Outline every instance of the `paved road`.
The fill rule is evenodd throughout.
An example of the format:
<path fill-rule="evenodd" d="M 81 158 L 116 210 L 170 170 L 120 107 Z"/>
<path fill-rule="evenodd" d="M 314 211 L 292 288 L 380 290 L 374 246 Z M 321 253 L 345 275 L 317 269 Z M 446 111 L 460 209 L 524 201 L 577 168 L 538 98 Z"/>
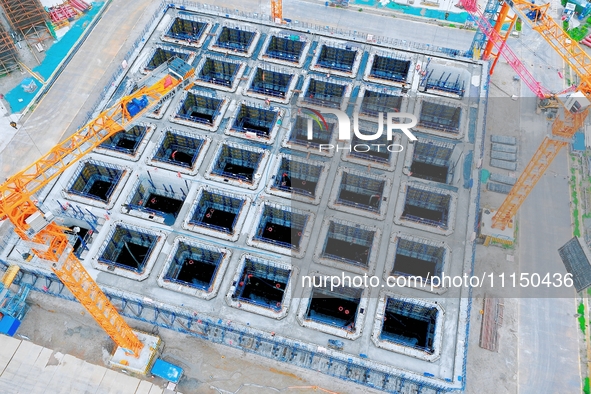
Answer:
<path fill-rule="evenodd" d="M 532 298 L 524 297 L 520 299 L 519 310 L 519 393 L 526 394 L 581 393 L 581 377 L 579 365 L 579 353 L 578 330 L 575 317 L 576 309 L 575 290 L 566 292 L 569 298 Z M 569 186 L 565 178 L 568 174 L 567 161 L 567 153 L 564 149 L 555 160 L 546 174 L 538 183 L 522 207 L 519 216 L 519 259 L 521 272 L 556 273 L 567 273 L 556 250 L 572 237 L 569 202 Z M 539 131 L 526 126 L 521 146 L 524 158 L 530 158 L 543 137 Z"/>
<path fill-rule="evenodd" d="M 2 179 L 20 170 L 51 149 L 67 131 L 71 132 L 83 120 L 105 85 L 143 28 L 158 3 L 141 0 L 113 0 L 108 9 L 83 45 L 32 114 L 0 155 L 0 178 Z"/>

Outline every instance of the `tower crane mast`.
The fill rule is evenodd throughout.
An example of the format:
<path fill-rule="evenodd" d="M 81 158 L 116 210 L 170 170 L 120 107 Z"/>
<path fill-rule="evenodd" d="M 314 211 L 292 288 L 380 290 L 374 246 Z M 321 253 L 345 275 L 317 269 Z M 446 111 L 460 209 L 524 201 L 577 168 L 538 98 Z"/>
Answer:
<path fill-rule="evenodd" d="M 562 148 L 569 143 L 577 130 L 583 125 L 588 113 L 588 107 L 591 102 L 591 59 L 579 44 L 571 39 L 563 30 L 548 14 L 549 4 L 536 5 L 527 0 L 505 0 L 500 11 L 500 15 L 507 15 L 507 8 L 511 8 L 522 20 L 528 22 L 534 31 L 538 32 L 542 37 L 571 68 L 579 76 L 579 83 L 574 93 L 564 100 L 552 94 L 533 78 L 520 62 L 515 62 L 516 57 L 505 44 L 506 36 L 502 38 L 498 30 L 494 29 L 478 9 L 476 0 L 461 0 L 463 7 L 474 16 L 479 26 L 488 39 L 521 77 L 525 76 L 524 81 L 531 90 L 540 98 L 549 97 L 556 97 L 564 108 L 564 118 L 557 117 L 552 125 L 551 136 L 545 138 L 506 198 L 492 218 L 492 227 L 503 230 L 510 225 L 519 208 Z M 505 21 L 497 19 L 496 24 L 500 26 Z"/>
<path fill-rule="evenodd" d="M 271 0 L 271 14 L 272 18 L 275 23 L 282 23 L 283 21 L 283 13 L 282 0 Z"/>
<path fill-rule="evenodd" d="M 31 249 L 35 255 L 48 264 L 56 275 L 121 349 L 126 353 L 137 357 L 144 346 L 86 270 L 75 255 L 64 231 L 68 229 L 53 223 L 51 212 L 43 212 L 35 195 L 75 163 L 110 137 L 131 127 L 132 123 L 176 90 L 186 86 L 195 72 L 189 65 L 180 59 L 176 58 L 158 68 L 140 84 L 140 88 L 131 94 L 119 100 L 116 104 L 100 113 L 99 115 L 32 164 L 9 178 L 0 185 L 0 220 L 9 220 L 19 236 Z"/>

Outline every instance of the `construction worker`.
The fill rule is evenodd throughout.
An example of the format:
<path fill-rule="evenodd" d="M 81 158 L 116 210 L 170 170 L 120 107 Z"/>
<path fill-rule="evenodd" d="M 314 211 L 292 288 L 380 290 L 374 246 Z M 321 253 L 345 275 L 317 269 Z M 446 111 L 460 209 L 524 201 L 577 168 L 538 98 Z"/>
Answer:
<path fill-rule="evenodd" d="M 16 122 L 12 121 L 10 122 L 10 126 L 14 128 L 14 129 L 18 129 L 17 124 Z"/>

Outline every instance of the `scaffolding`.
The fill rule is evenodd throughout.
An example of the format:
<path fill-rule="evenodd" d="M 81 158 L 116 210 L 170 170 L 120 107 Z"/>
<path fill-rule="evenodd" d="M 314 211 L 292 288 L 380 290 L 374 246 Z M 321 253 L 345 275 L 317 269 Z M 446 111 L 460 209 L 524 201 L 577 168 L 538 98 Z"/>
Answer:
<path fill-rule="evenodd" d="M 246 134 L 253 133 L 259 137 L 268 139 L 271 135 L 279 116 L 279 112 L 269 109 L 265 109 L 259 104 L 243 102 L 240 106 L 236 117 L 231 129 L 233 131 Z"/>
<path fill-rule="evenodd" d="M 326 124 L 321 125 L 316 122 L 310 117 L 306 115 L 297 115 L 292 123 L 291 134 L 290 132 L 289 142 L 297 145 L 310 146 L 315 148 L 321 145 L 329 144 L 331 142 L 335 125 L 332 121 L 327 120 Z M 308 127 L 309 121 L 312 121 L 312 139 L 308 140 Z"/>
<path fill-rule="evenodd" d="M 20 33 L 27 41 L 31 41 L 35 43 L 41 42 L 47 39 L 51 39 L 52 35 L 49 26 L 48 15 L 38 0 L 0 0 L 0 4 L 4 11 L 13 30 Z"/>
<path fill-rule="evenodd" d="M 139 148 L 148 130 L 148 127 L 144 125 L 136 125 L 127 130 L 122 131 L 110 137 L 98 146 L 101 148 L 110 150 L 125 154 L 134 156 Z"/>
<path fill-rule="evenodd" d="M 448 177 L 451 171 L 452 163 L 450 163 L 451 157 L 455 146 L 451 143 L 429 139 L 419 138 L 414 145 L 413 157 L 411 167 L 411 176 L 423 179 L 431 180 L 437 182 L 444 183 L 448 183 Z"/>
<path fill-rule="evenodd" d="M 134 272 L 134 273 L 143 274 L 153 251 L 157 244 L 160 236 L 155 232 L 129 225 L 118 223 L 109 233 L 107 238 L 108 240 L 99 250 L 99 256 L 98 261 L 111 267 L 115 267 Z"/>
<path fill-rule="evenodd" d="M 321 165 L 310 164 L 306 162 L 296 161 L 286 157 L 282 157 L 280 165 L 272 184 L 272 188 L 279 190 L 311 197 L 315 197 L 317 187 L 323 168 Z"/>
<path fill-rule="evenodd" d="M 322 257 L 350 264 L 358 265 L 364 267 L 368 267 L 372 247 L 374 242 L 375 234 L 375 230 L 370 230 L 364 227 L 347 222 L 336 220 L 330 220 L 329 227 L 322 251 Z"/>
<path fill-rule="evenodd" d="M 352 72 L 358 54 L 358 50 L 349 45 L 337 44 L 331 45 L 323 44 L 316 62 L 316 66 L 327 69 L 349 73 Z"/>
<path fill-rule="evenodd" d="M 229 88 L 233 86 L 234 81 L 240 69 L 240 63 L 230 60 L 225 61 L 214 57 L 208 56 L 205 60 L 197 76 L 198 79 L 205 82 Z"/>
<path fill-rule="evenodd" d="M 374 212 L 379 212 L 381 207 L 382 197 L 384 194 L 385 181 L 381 179 L 350 172 L 343 172 L 337 198 L 335 203 Z"/>
<path fill-rule="evenodd" d="M 152 51 L 151 55 L 147 57 L 150 58 L 149 59 L 144 67 L 144 71 L 152 71 L 163 64 L 176 57 L 181 59 L 189 64 L 191 55 L 189 51 L 183 50 L 179 48 L 169 46 L 157 45 Z"/>
<path fill-rule="evenodd" d="M 432 277 L 439 277 L 443 270 L 444 263 L 446 256 L 446 248 L 429 240 L 406 236 L 404 237 L 398 237 L 396 241 L 396 250 L 391 275 L 415 276 L 419 276 L 425 279 L 426 283 L 429 283 Z"/>
<path fill-rule="evenodd" d="M 316 76 L 309 78 L 309 83 L 302 101 L 315 105 L 333 108 L 340 108 L 346 91 L 347 86 L 346 82 L 338 83 L 329 82 L 327 78 Z"/>
<path fill-rule="evenodd" d="M 185 182 L 186 191 L 183 187 L 175 186 L 167 180 L 167 183 L 156 183 L 149 171 L 146 176 L 138 178 L 132 190 L 134 190 L 127 199 L 125 204 L 128 209 L 143 212 L 165 218 L 164 223 L 168 225 L 173 224 L 187 196 L 189 188 L 189 182 Z"/>
<path fill-rule="evenodd" d="M 67 192 L 72 194 L 106 203 L 110 202 L 112 195 L 123 176 L 126 170 L 122 167 L 113 164 L 109 164 L 93 160 L 89 160 L 80 164 L 75 174 L 68 183 L 66 187 Z"/>
<path fill-rule="evenodd" d="M 360 110 L 360 114 L 372 117 L 379 117 L 381 113 L 385 114 L 393 112 L 400 112 L 402 105 L 402 96 L 399 92 L 388 89 L 384 89 L 374 90 L 366 89 L 363 95 Z"/>
<path fill-rule="evenodd" d="M 224 252 L 216 247 L 207 245 L 190 243 L 181 241 L 178 245 L 173 257 L 170 265 L 163 279 L 168 282 L 175 283 L 183 286 L 187 286 L 207 292 L 211 292 L 222 262 L 224 258 Z"/>
<path fill-rule="evenodd" d="M 240 214 L 246 203 L 245 199 L 233 194 L 224 191 L 204 189 L 198 201 L 193 210 L 189 224 L 202 227 L 229 234 L 234 234 Z"/>
<path fill-rule="evenodd" d="M 105 288 L 105 293 L 118 308 L 123 316 L 152 324 L 156 326 L 169 329 L 259 355 L 275 361 L 285 362 L 369 387 L 389 392 L 432 394 L 443 394 L 453 390 L 430 379 L 411 375 L 374 364 L 370 365 L 360 357 L 330 352 L 318 352 L 318 346 L 297 342 L 286 337 L 265 335 L 251 327 L 245 326 L 237 326 L 229 321 L 210 317 L 184 309 L 148 302 L 143 298 Z M 32 289 L 64 299 L 76 301 L 56 276 L 23 267 L 15 280 L 16 285 L 30 285 Z M 1 259 L 0 264 L 6 268 L 10 265 Z"/>
<path fill-rule="evenodd" d="M 387 298 L 385 313 L 380 339 L 384 340 L 423 351 L 429 354 L 433 354 L 436 351 L 434 346 L 436 327 L 439 312 L 437 308 L 419 300 L 414 300 L 394 298 Z"/>
<path fill-rule="evenodd" d="M 358 288 L 343 286 L 329 288 L 327 287 L 317 287 L 315 286 L 310 297 L 305 317 L 306 320 L 313 321 L 322 324 L 347 330 L 351 332 L 355 331 L 355 325 L 359 311 L 359 307 L 363 290 Z"/>
<path fill-rule="evenodd" d="M 243 259 L 243 264 L 240 270 L 239 280 L 231 297 L 235 300 L 252 304 L 259 307 L 268 308 L 277 311 L 281 311 L 285 296 L 285 291 L 290 280 L 292 271 L 281 264 L 265 260 L 252 256 L 248 256 Z"/>
<path fill-rule="evenodd" d="M 182 14 L 174 19 L 166 33 L 165 37 L 175 40 L 187 41 L 189 43 L 198 43 L 208 26 L 208 22 L 202 21 L 195 16 L 187 14 Z"/>
<path fill-rule="evenodd" d="M 285 70 L 279 70 L 266 65 L 261 67 L 257 67 L 248 91 L 250 92 L 257 93 L 262 95 L 275 97 L 283 99 L 287 97 L 294 75 L 289 73 Z"/>
<path fill-rule="evenodd" d="M 17 55 L 17 51 L 15 46 L 14 41 L 10 35 L 0 23 L 0 76 L 8 74 L 15 70 L 19 69 L 19 64 Z"/>
<path fill-rule="evenodd" d="M 229 178 L 238 180 L 252 184 L 254 179 L 254 174 L 257 171 L 263 157 L 263 150 L 230 143 L 224 143 L 220 148 L 216 156 L 211 173 L 224 178 Z"/>
<path fill-rule="evenodd" d="M 465 84 L 461 77 L 460 73 L 457 74 L 454 81 L 453 73 L 444 71 L 437 78 L 434 74 L 433 68 L 428 74 L 427 77 L 423 79 L 422 83 L 424 83 L 425 89 L 427 91 L 441 92 L 459 97 L 463 97 L 465 92 Z"/>
<path fill-rule="evenodd" d="M 415 222 L 429 225 L 440 228 L 447 229 L 449 221 L 449 215 L 451 207 L 451 196 L 420 185 L 407 186 L 404 208 L 401 218 Z"/>
<path fill-rule="evenodd" d="M 156 161 L 166 163 L 174 166 L 178 166 L 192 169 L 194 166 L 206 140 L 202 137 L 187 133 L 178 130 L 168 129 L 165 134 L 160 145 L 156 150 L 152 159 Z"/>
<path fill-rule="evenodd" d="M 450 133 L 459 134 L 462 108 L 457 105 L 448 104 L 423 100 L 420 113 L 418 125 L 428 128 L 442 131 Z"/>
<path fill-rule="evenodd" d="M 249 52 L 252 43 L 256 36 L 256 32 L 247 30 L 247 29 L 238 27 L 232 28 L 224 26 L 215 42 L 214 47 L 225 49 L 245 54 Z"/>
<path fill-rule="evenodd" d="M 269 203 L 265 203 L 262 208 L 262 212 L 253 240 L 260 241 L 284 248 L 292 249 L 296 251 L 300 249 L 300 242 L 303 236 L 309 216 L 303 212 L 299 212 L 289 207 Z"/>
<path fill-rule="evenodd" d="M 216 98 L 213 94 L 205 93 L 196 93 L 188 90 L 183 101 L 179 103 L 176 111 L 175 118 L 195 123 L 204 124 L 210 126 L 214 125 L 221 111 L 223 104 L 223 100 Z"/>
<path fill-rule="evenodd" d="M 287 35 L 283 37 L 273 35 L 270 40 L 264 53 L 264 57 L 268 57 L 274 59 L 291 62 L 296 64 L 300 62 L 300 59 L 306 44 L 306 40 L 297 35 Z"/>
<path fill-rule="evenodd" d="M 402 57 L 383 54 L 375 54 L 373 58 L 373 63 L 368 77 L 384 80 L 403 83 L 407 81 L 408 76 L 411 64 L 410 60 Z"/>

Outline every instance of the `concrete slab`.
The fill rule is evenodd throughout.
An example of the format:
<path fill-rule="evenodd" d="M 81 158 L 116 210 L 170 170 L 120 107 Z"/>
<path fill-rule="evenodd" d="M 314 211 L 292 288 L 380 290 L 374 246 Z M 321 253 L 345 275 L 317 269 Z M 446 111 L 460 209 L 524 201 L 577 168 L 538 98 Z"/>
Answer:
<path fill-rule="evenodd" d="M 149 394 L 151 390 L 154 386 L 152 383 L 145 381 L 141 381 L 138 386 L 137 389 L 134 394 Z"/>
<path fill-rule="evenodd" d="M 122 394 L 134 393 L 139 385 L 140 381 L 139 379 L 120 373 L 107 369 L 103 380 L 98 388 L 97 393 Z"/>
<path fill-rule="evenodd" d="M 0 374 L 2 374 L 12 359 L 15 353 L 20 345 L 21 341 L 17 339 L 3 335 L 0 335 Z"/>

